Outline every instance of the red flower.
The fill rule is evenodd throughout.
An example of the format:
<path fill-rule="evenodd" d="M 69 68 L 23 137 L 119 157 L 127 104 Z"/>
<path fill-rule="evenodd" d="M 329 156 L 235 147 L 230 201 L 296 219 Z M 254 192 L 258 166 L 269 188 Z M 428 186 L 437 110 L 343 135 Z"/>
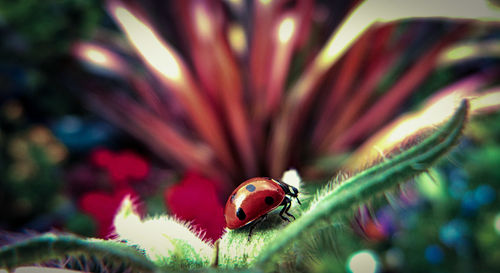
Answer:
<path fill-rule="evenodd" d="M 108 167 L 111 163 L 113 159 L 113 152 L 105 148 L 96 148 L 91 152 L 90 157 L 91 162 L 98 167 L 104 169 Z"/>
<path fill-rule="evenodd" d="M 105 169 L 108 173 L 110 179 L 117 188 L 120 188 L 126 186 L 131 182 L 137 182 L 145 179 L 149 173 L 150 167 L 146 160 L 133 152 L 127 151 L 116 153 L 103 148 L 100 148 L 93 151 L 91 155 L 91 161 L 98 167 Z"/>
<path fill-rule="evenodd" d="M 182 220 L 192 221 L 194 226 L 205 233 L 204 239 L 207 239 L 213 242 L 220 238 L 225 227 L 225 222 L 223 212 L 223 206 L 217 195 L 217 191 L 216 186 L 217 182 L 203 177 L 195 172 L 187 172 L 182 180 L 178 184 L 168 188 L 165 192 L 165 198 L 166 204 L 172 214 Z"/>
<path fill-rule="evenodd" d="M 137 200 L 137 194 L 132 189 L 126 188 L 127 189 L 122 189 L 111 194 L 96 191 L 87 193 L 80 199 L 80 207 L 82 211 L 92 216 L 97 223 L 98 229 L 98 236 L 105 239 L 112 231 L 113 219 L 123 199 L 127 196 L 131 196 L 132 200 Z M 139 207 L 139 211 L 141 211 L 141 207 Z"/>

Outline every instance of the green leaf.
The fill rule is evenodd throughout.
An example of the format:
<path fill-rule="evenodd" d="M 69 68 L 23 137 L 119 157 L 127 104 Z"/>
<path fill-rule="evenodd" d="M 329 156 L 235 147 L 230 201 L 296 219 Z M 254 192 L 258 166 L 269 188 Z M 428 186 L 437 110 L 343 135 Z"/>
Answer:
<path fill-rule="evenodd" d="M 382 194 L 387 191 L 415 176 L 425 171 L 452 147 L 453 147 L 461 135 L 467 117 L 468 103 L 465 99 L 451 118 L 433 133 L 419 143 L 404 151 L 351 177 L 337 185 L 328 185 L 316 198 L 311 204 L 310 208 L 299 218 L 287 226 L 266 244 L 260 248 L 260 254 L 256 260 L 255 265 L 267 271 L 273 269 L 276 261 L 301 234 L 306 233 L 318 222 L 349 210 L 359 203 L 365 203 L 375 196 Z"/>
<path fill-rule="evenodd" d="M 131 200 L 127 197 L 123 201 L 119 210 L 114 219 L 114 224 L 117 237 L 125 242 L 142 250 L 147 257 L 155 264 L 160 267 L 179 270 L 179 269 L 207 267 L 213 263 L 215 251 L 211 244 L 202 240 L 200 234 L 194 230 L 188 223 L 180 221 L 172 217 L 165 215 L 152 218 L 141 219 L 134 208 Z"/>
<path fill-rule="evenodd" d="M 13 269 L 20 266 L 29 265 L 37 263 L 41 263 L 56 259 L 65 259 L 69 256 L 77 257 L 82 256 L 89 259 L 97 258 L 112 264 L 119 266 L 123 265 L 132 271 L 147 272 L 155 272 L 155 265 L 137 250 L 120 242 L 102 240 L 100 239 L 85 239 L 70 235 L 59 235 L 52 233 L 47 233 L 42 235 L 23 240 L 0 248 L 0 268 Z"/>

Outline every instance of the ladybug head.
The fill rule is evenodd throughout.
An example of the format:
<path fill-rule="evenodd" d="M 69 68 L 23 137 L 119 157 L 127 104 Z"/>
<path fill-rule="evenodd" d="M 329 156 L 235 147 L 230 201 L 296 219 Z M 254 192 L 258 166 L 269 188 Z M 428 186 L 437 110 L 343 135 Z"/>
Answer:
<path fill-rule="evenodd" d="M 296 199 L 299 204 L 300 206 L 301 204 L 301 203 L 299 199 L 298 198 L 298 193 L 299 193 L 298 189 L 294 187 L 289 185 L 290 189 L 290 193 L 289 195 L 295 198 L 296 198 Z"/>
<path fill-rule="evenodd" d="M 297 188 L 293 186 L 286 184 L 286 191 L 285 189 L 286 194 L 296 199 L 299 204 L 300 205 L 302 204 L 298 198 L 298 194 L 299 192 Z"/>
<path fill-rule="evenodd" d="M 297 188 L 279 180 L 271 179 L 274 182 L 278 184 L 282 188 L 286 195 L 296 198 L 296 199 L 300 206 L 302 204 L 298 198 L 298 196 L 299 191 Z"/>

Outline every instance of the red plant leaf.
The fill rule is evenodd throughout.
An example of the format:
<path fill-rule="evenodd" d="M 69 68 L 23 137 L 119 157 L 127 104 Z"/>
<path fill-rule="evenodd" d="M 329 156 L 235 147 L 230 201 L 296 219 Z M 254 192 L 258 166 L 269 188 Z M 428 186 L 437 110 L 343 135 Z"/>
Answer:
<path fill-rule="evenodd" d="M 193 225 L 201 231 L 205 232 L 204 239 L 214 241 L 220 238 L 225 227 L 225 222 L 223 212 L 223 206 L 217 195 L 216 181 L 205 178 L 195 172 L 187 172 L 179 183 L 169 188 L 165 191 L 165 202 L 171 213 L 182 220 L 188 221 L 192 221 Z"/>

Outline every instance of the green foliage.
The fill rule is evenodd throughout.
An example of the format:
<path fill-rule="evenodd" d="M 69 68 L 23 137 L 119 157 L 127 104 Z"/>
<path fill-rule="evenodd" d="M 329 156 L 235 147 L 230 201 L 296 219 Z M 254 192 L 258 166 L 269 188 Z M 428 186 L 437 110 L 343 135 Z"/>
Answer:
<path fill-rule="evenodd" d="M 320 220 L 334 216 L 374 197 L 390 189 L 427 169 L 451 147 L 455 144 L 464 126 L 467 114 L 468 103 L 464 100 L 456 113 L 446 124 L 425 140 L 398 155 L 357 174 L 339 184 L 335 187 L 328 187 L 324 192 L 320 193 L 309 209 L 298 219 L 289 225 L 266 247 L 257 260 L 257 265 L 266 268 L 271 268 L 281 251 L 303 232 L 311 228 Z"/>
<path fill-rule="evenodd" d="M 67 255 L 82 255 L 90 257 L 97 257 L 106 261 L 124 263 L 131 269 L 143 272 L 150 272 L 161 269 L 178 270 L 192 268 L 204 268 L 210 272 L 209 266 L 217 264 L 220 269 L 256 270 L 255 272 L 293 269 L 301 266 L 310 271 L 330 270 L 341 263 L 334 261 L 327 262 L 329 254 L 335 253 L 335 247 L 323 255 L 318 251 L 324 245 L 332 246 L 339 243 L 337 234 L 342 228 L 339 218 L 360 204 L 364 204 L 413 177 L 425 171 L 454 145 L 460 136 L 466 120 L 468 105 L 464 100 L 452 118 L 442 126 L 413 146 L 373 166 L 354 175 L 332 182 L 302 206 L 294 205 L 291 212 L 298 218 L 289 224 L 283 223 L 277 215 L 271 213 L 268 220 L 260 225 L 249 240 L 247 228 L 227 232 L 214 247 L 198 239 L 187 224 L 168 218 L 157 218 L 141 220 L 136 213 L 130 200 L 125 202 L 115 220 L 119 239 L 124 240 L 129 245 L 113 241 L 82 239 L 70 236 L 47 234 L 0 248 L 0 266 L 10 268 L 58 258 L 63 258 Z"/>
<path fill-rule="evenodd" d="M 47 147 L 49 144 L 56 148 L 62 148 L 62 146 L 47 130 L 40 127 L 34 126 L 27 128 L 22 124 L 9 123 L 6 118 L 0 117 L 0 131 L 3 135 L 3 145 L 0 145 L 0 179 L 2 186 L 0 201 L 2 208 L 2 212 L 0 216 L 0 220 L 11 225 L 6 227 L 14 229 L 19 225 L 25 224 L 27 220 L 34 216 L 50 211 L 66 200 L 58 197 L 62 183 L 60 179 L 57 175 L 57 168 L 61 162 L 54 159 Z M 36 141 L 36 135 L 41 135 L 47 139 L 47 143 L 41 143 Z"/>
<path fill-rule="evenodd" d="M 4 93 L 34 102 L 28 106 L 41 117 L 56 116 L 83 111 L 81 104 L 77 99 L 69 95 L 68 89 L 61 75 L 62 70 L 67 69 L 71 45 L 76 41 L 90 38 L 99 22 L 103 20 L 105 14 L 100 0 L 26 0 L 20 1 L 0 0 L 0 57 L 2 61 L 0 68 L 0 85 Z"/>
<path fill-rule="evenodd" d="M 18 43 L 12 46 L 18 50 L 23 50 L 25 55 L 28 52 L 29 56 L 20 55 L 24 58 L 41 60 L 46 58 L 53 57 L 65 50 L 74 39 L 87 35 L 97 24 L 103 13 L 99 6 L 99 1 L 73 0 L 58 0 L 40 1 L 34 0 L 14 1 L 2 0 L 0 3 L 0 16 L 2 23 L 16 32 Z M 11 43 L 15 41 L 8 41 Z"/>
<path fill-rule="evenodd" d="M 249 233 L 250 227 L 248 226 L 235 230 L 227 230 L 220 241 L 219 248 L 219 266 L 226 268 L 244 268 L 253 264 L 260 253 L 266 250 L 275 238 L 288 224 L 288 222 L 283 221 L 278 215 L 279 210 L 276 210 L 269 214 L 266 220 L 256 226 L 255 227 L 250 238 L 249 237 Z M 300 218 L 303 209 L 295 203 L 294 204 L 289 212 L 296 217 Z M 302 195 L 300 199 L 304 199 Z"/>
<path fill-rule="evenodd" d="M 0 267 L 10 269 L 24 265 L 28 265 L 56 259 L 64 259 L 67 255 L 76 257 L 83 254 L 100 259 L 106 260 L 108 262 L 126 266 L 135 271 L 150 272 L 154 272 L 154 264 L 148 260 L 136 250 L 116 241 L 95 239 L 84 239 L 69 235 L 59 235 L 49 233 L 25 240 L 0 248 Z"/>

